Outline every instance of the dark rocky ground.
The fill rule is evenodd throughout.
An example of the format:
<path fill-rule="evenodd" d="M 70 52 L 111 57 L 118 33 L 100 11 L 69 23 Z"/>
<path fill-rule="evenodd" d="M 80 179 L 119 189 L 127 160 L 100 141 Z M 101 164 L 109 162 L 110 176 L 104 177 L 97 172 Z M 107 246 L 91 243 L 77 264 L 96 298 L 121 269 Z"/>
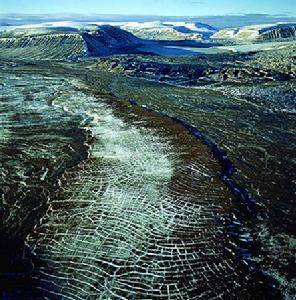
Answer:
<path fill-rule="evenodd" d="M 170 291 L 172 299 L 195 299 L 198 295 L 205 299 L 292 299 L 295 292 L 294 262 L 295 238 L 295 145 L 295 46 L 287 49 L 261 53 L 217 55 L 179 58 L 131 55 L 88 60 L 74 63 L 43 61 L 1 60 L 1 184 L 3 188 L 1 208 L 1 244 L 7 244 L 1 255 L 2 298 L 19 299 L 25 295 L 29 299 L 103 299 L 121 297 L 138 299 L 133 290 L 146 299 L 167 299 Z M 234 187 L 223 175 L 225 152 L 236 172 L 230 174 Z M 134 261 L 138 261 L 146 276 L 125 277 L 135 271 Z M 179 258 L 173 249 L 184 249 L 186 261 Z M 120 249 L 108 237 L 113 235 L 123 242 Z M 114 264 L 119 266 L 118 277 L 114 276 Z M 152 282 L 148 272 L 161 279 Z M 196 128 L 200 139 L 192 138 Z M 106 218 L 100 219 L 99 215 L 108 215 L 113 223 Z M 172 219 L 177 224 L 174 230 L 170 226 Z M 176 279 L 185 271 L 186 279 Z M 101 245 L 101 236 L 106 236 L 106 242 Z M 168 276 L 163 276 L 169 269 L 174 273 Z M 257 202 L 251 211 L 249 203 Z M 147 241 L 142 237 L 152 232 Z M 153 248 L 154 242 L 158 245 L 157 251 Z M 161 220 L 155 221 L 161 215 Z"/>
<path fill-rule="evenodd" d="M 121 56 L 111 58 L 101 58 L 99 61 L 100 68 L 127 74 L 131 76 L 153 79 L 157 81 L 183 85 L 196 85 L 208 83 L 228 82 L 237 83 L 276 81 L 287 81 L 296 78 L 296 70 L 295 66 L 296 52 L 296 46 L 292 45 L 284 49 L 252 53 L 232 54 L 203 55 L 188 57 L 180 57 L 176 58 L 168 57 L 151 56 L 151 57 L 135 55 Z"/>
<path fill-rule="evenodd" d="M 128 76 L 123 80 L 119 77 L 108 83 L 108 87 L 113 94 L 126 97 L 154 110 L 182 118 L 199 129 L 226 151 L 236 167 L 235 178 L 245 187 L 257 202 L 257 215 L 250 223 L 258 249 L 256 259 L 261 262 L 264 269 L 278 278 L 286 292 L 291 295 L 295 292 L 294 270 L 295 229 L 295 147 L 295 111 L 296 107 L 295 58 L 295 47 L 260 53 L 207 56 L 190 58 L 126 57 L 98 60 L 98 68 Z"/>

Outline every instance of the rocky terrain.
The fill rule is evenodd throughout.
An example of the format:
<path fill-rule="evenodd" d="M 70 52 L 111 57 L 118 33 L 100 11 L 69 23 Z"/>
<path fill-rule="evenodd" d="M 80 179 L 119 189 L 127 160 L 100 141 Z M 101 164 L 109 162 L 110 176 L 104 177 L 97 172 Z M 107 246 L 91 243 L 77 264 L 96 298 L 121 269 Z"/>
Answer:
<path fill-rule="evenodd" d="M 295 166 L 294 156 L 295 146 L 295 111 L 296 107 L 295 82 L 295 65 L 292 64 L 295 47 L 257 53 L 191 57 L 183 58 L 149 57 L 114 57 L 107 60 L 103 58 L 99 60 L 96 66 L 113 74 L 114 78 L 107 83 L 105 88 L 109 90 L 115 95 L 120 95 L 137 102 L 140 105 L 173 117 L 179 117 L 200 129 L 225 149 L 234 162 L 237 170 L 235 177 L 252 195 L 257 201 L 257 217 L 250 224 L 254 242 L 260 248 L 255 256 L 265 270 L 280 282 L 287 299 L 295 292 L 295 281 L 293 277 L 293 250 L 295 243 L 294 219 L 295 211 L 293 207 L 296 189 L 293 177 Z M 143 86 L 140 91 L 136 86 Z M 125 76 L 124 81 L 120 76 Z"/>
<path fill-rule="evenodd" d="M 211 36 L 212 39 L 219 39 L 237 41 L 243 42 L 254 41 L 268 41 L 286 39 L 296 39 L 296 23 L 279 23 L 277 24 L 272 24 L 251 26 L 247 26 L 239 28 L 232 28 L 228 29 L 228 28 L 220 30 Z"/>
<path fill-rule="evenodd" d="M 288 81 L 296 78 L 296 69 L 295 65 L 296 51 L 296 44 L 292 44 L 282 49 L 277 49 L 275 54 L 274 50 L 253 53 L 231 54 L 222 54 L 207 56 L 209 55 L 201 55 L 194 57 L 184 57 L 180 58 L 164 57 L 154 57 L 150 56 L 148 59 L 142 56 L 114 56 L 111 58 L 100 58 L 98 61 L 99 67 L 112 72 L 117 72 L 124 73 L 130 76 L 141 77 L 156 81 L 179 85 L 189 86 L 219 83 L 245 83 L 281 81 Z"/>

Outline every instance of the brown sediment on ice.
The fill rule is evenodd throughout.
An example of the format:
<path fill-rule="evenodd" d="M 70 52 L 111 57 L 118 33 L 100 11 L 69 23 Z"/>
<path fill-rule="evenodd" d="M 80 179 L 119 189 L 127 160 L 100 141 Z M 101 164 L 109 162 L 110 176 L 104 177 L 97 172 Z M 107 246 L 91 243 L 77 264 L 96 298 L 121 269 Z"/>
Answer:
<path fill-rule="evenodd" d="M 82 88 L 75 96 L 76 100 L 59 98 L 58 102 L 74 113 L 82 109 L 92 118 L 89 125 L 94 141 L 91 148 L 89 160 L 72 169 L 59 194 L 49 200 L 51 209 L 27 241 L 34 251 L 38 265 L 33 277 L 36 281 L 36 288 L 50 299 L 66 298 L 73 299 L 119 299 L 192 299 L 199 297 L 206 299 L 232 297 L 251 300 L 255 292 L 264 298 L 268 293 L 260 274 L 237 256 L 233 239 L 225 234 L 225 228 L 222 219 L 233 211 L 233 197 L 220 178 L 220 166 L 206 145 L 196 139 L 181 125 L 156 113 L 115 101 L 111 98 L 94 97 L 78 80 L 71 83 Z"/>
<path fill-rule="evenodd" d="M 67 81 L 58 75 L 50 75 L 50 69 L 41 65 L 34 70 L 40 75 L 32 75 L 31 66 L 24 66 L 16 76 L 15 90 L 20 90 L 25 99 L 30 98 L 25 107 L 28 113 L 14 116 L 17 122 L 29 120 L 31 124 L 26 135 L 21 134 L 20 153 L 29 147 L 31 153 L 44 155 L 44 149 L 57 159 L 49 159 L 53 171 L 41 172 L 30 185 L 35 187 L 43 183 L 42 177 L 51 188 L 51 178 L 61 177 L 61 187 L 51 195 L 42 211 L 42 219 L 36 215 L 38 226 L 31 231 L 26 243 L 32 257 L 30 273 L 24 275 L 26 279 L 18 290 L 25 291 L 33 299 L 85 299 L 89 297 L 93 299 L 164 299 L 225 298 L 254 299 L 254 293 L 266 300 L 268 293 L 263 277 L 236 253 L 240 246 L 225 230 L 224 221 L 233 211 L 234 207 L 232 195 L 220 178 L 221 167 L 207 146 L 195 138 L 181 125 L 156 113 L 121 102 L 110 94 L 99 94 L 78 79 L 83 76 L 81 71 L 72 70 Z M 13 136 L 16 140 L 22 130 L 19 126 Z M 14 289 L 6 290 L 7 295 L 18 292 Z M 52 117 L 43 124 L 43 115 Z M 21 221 L 13 225 L 21 229 Z M 50 97 L 45 96 L 44 91 L 50 93 Z M 15 209 L 15 215 L 23 213 Z M 62 68 L 57 73 L 66 73 Z M 31 83 L 28 87 L 22 80 Z M 36 111 L 41 110 L 37 118 Z"/>
<path fill-rule="evenodd" d="M 10 290 L 18 291 L 19 286 L 25 287 L 30 285 L 30 273 L 34 267 L 30 250 L 24 243 L 27 236 L 39 222 L 48 209 L 48 200 L 59 188 L 60 179 L 68 168 L 75 166 L 88 157 L 90 135 L 88 130 L 79 125 L 83 117 L 71 115 L 62 109 L 53 106 L 51 100 L 58 92 L 63 83 L 62 78 L 20 72 L 10 69 L 7 73 L 4 69 L 0 76 L 1 84 L 1 127 L 0 132 L 1 174 L 0 240 L 2 246 L 0 262 L 1 290 L 4 294 Z"/>

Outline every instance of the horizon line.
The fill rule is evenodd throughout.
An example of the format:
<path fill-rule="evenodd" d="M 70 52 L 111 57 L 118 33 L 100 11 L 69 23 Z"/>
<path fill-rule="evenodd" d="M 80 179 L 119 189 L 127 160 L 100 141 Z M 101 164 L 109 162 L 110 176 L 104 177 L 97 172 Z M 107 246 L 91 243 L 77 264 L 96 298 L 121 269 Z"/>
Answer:
<path fill-rule="evenodd" d="M 249 13 L 245 14 L 241 13 L 219 14 L 199 15 L 179 15 L 145 14 L 129 14 L 125 13 L 121 14 L 109 13 L 77 13 L 73 12 L 51 13 L 16 13 L 12 12 L 2 13 L 0 11 L 0 16 L 9 16 L 13 15 L 18 16 L 83 16 L 88 17 L 95 16 L 99 17 L 100 16 L 110 16 L 129 17 L 127 16 L 134 17 L 174 17 L 183 18 L 181 17 L 187 18 L 210 17 L 245 17 L 249 16 L 266 17 L 273 17 L 277 18 L 281 17 L 288 18 L 296 18 L 296 15 L 282 14 L 275 14 L 253 13 Z"/>

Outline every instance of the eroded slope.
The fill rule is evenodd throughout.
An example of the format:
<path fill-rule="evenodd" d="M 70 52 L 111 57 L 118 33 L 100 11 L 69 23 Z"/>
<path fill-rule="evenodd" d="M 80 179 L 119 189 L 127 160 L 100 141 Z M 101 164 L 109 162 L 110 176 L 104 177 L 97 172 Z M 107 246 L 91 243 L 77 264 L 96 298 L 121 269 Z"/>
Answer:
<path fill-rule="evenodd" d="M 36 59 L 59 60 L 75 60 L 82 58 L 93 56 L 111 55 L 117 53 L 126 53 L 128 49 L 134 49 L 142 42 L 130 33 L 115 27 L 104 25 L 106 26 L 96 26 L 91 30 L 75 30 L 70 27 L 38 28 L 17 29 L 4 32 L 0 34 L 0 58 L 8 59 L 28 59 L 32 60 Z"/>

